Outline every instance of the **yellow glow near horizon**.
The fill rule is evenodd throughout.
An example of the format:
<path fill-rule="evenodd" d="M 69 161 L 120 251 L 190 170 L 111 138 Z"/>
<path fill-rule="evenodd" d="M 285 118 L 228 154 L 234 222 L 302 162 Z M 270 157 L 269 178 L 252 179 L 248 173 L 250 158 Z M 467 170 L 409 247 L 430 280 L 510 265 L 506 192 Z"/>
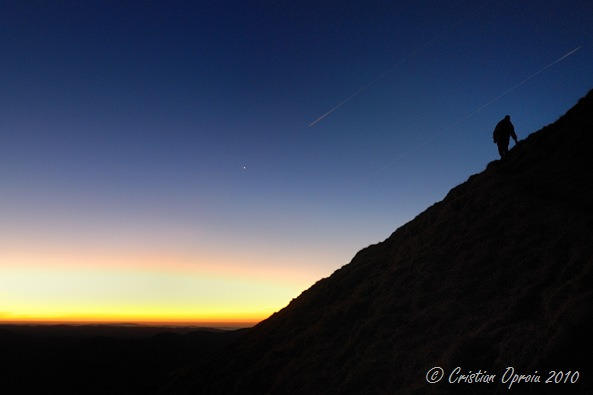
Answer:
<path fill-rule="evenodd" d="M 283 307 L 320 277 L 319 273 L 294 270 L 289 271 L 282 264 L 275 268 L 271 262 L 243 265 L 211 256 L 123 252 L 97 253 L 72 250 L 5 248 L 0 253 L 0 321 L 117 322 L 163 322 L 212 323 L 233 322 L 256 323 Z"/>

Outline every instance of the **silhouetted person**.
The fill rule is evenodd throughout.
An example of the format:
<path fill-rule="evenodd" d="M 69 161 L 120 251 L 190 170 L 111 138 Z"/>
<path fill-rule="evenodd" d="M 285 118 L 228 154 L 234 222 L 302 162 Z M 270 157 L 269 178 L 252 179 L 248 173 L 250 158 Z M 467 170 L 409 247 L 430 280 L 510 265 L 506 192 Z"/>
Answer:
<path fill-rule="evenodd" d="M 508 152 L 509 139 L 512 137 L 517 145 L 517 137 L 515 133 L 514 127 L 510 120 L 510 116 L 506 115 L 496 126 L 493 133 L 493 139 L 495 144 L 496 142 L 501 159 L 505 157 Z"/>

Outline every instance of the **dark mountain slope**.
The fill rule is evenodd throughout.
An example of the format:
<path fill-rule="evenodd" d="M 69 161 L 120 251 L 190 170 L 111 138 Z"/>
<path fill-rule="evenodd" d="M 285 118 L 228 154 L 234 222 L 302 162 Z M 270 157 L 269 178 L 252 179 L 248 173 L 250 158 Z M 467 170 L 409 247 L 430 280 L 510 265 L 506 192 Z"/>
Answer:
<path fill-rule="evenodd" d="M 443 201 L 436 203 L 382 242 L 363 249 L 349 263 L 295 298 L 288 306 L 250 330 L 210 367 L 178 378 L 167 387 L 167 391 L 198 393 L 343 393 L 432 393 L 463 390 L 473 393 L 485 391 L 507 391 L 503 385 L 455 385 L 443 383 L 427 385 L 424 374 L 433 366 L 442 366 L 447 372 L 456 366 L 499 374 L 509 365 L 524 373 L 545 372 L 546 368 L 582 370 L 579 385 L 556 387 L 521 384 L 521 388 L 540 393 L 544 390 L 589 392 L 591 388 L 589 361 L 593 348 L 591 344 L 593 240 L 593 91 L 556 122 L 535 133 L 514 147 L 504 161 L 491 162 L 484 172 L 471 176 L 466 182 L 452 189 Z"/>

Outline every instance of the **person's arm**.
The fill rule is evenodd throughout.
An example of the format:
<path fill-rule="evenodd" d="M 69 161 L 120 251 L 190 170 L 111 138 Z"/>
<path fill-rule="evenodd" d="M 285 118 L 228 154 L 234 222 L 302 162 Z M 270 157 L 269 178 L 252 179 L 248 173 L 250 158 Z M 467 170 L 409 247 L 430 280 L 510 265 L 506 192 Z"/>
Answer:
<path fill-rule="evenodd" d="M 516 145 L 517 143 L 517 136 L 514 129 L 514 126 L 511 124 L 510 128 L 511 136 L 514 139 L 515 143 Z"/>

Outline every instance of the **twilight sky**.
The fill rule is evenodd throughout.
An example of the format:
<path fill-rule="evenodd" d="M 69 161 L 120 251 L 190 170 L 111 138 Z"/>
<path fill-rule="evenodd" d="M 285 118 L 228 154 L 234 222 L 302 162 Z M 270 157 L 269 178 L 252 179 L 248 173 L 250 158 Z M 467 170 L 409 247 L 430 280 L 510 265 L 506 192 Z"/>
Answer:
<path fill-rule="evenodd" d="M 281 308 L 310 285 L 348 262 L 357 250 L 381 240 L 498 156 L 490 134 L 497 121 L 509 113 L 520 139 L 559 117 L 593 86 L 593 4 L 589 1 L 503 1 L 312 2 L 298 1 L 175 2 L 5 1 L 0 6 L 0 320 L 190 321 L 199 323 L 256 321 Z M 312 126 L 308 126 L 347 98 L 346 103 Z"/>

